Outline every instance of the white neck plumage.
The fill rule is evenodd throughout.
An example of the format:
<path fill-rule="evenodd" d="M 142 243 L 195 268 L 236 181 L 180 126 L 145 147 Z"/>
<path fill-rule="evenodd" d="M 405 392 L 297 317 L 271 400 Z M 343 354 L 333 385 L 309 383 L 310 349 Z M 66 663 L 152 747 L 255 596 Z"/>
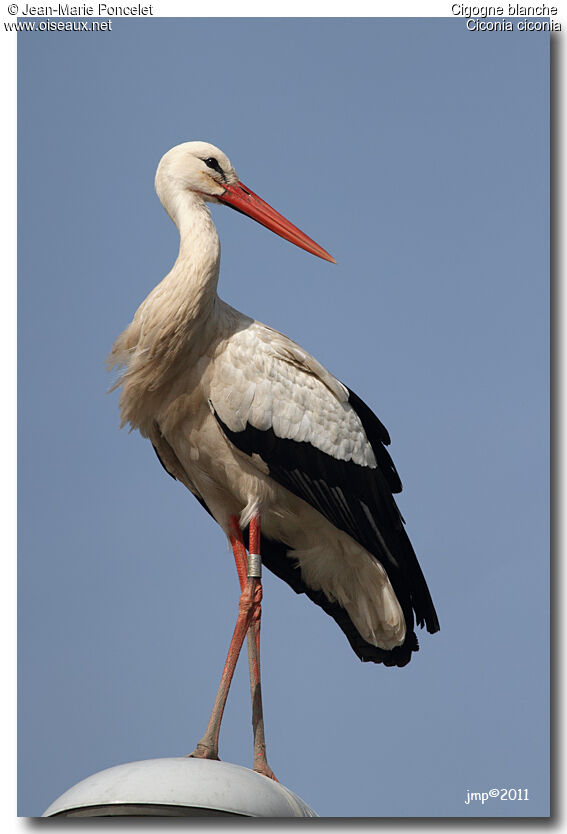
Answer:
<path fill-rule="evenodd" d="M 189 368 L 202 355 L 215 332 L 215 313 L 218 308 L 217 288 L 220 260 L 220 241 L 206 204 L 198 195 L 186 191 L 183 202 L 173 207 L 171 202 L 165 207 L 179 229 L 180 237 L 179 254 L 171 271 L 154 289 L 139 307 L 132 322 L 116 341 L 108 365 L 121 367 L 125 370 L 117 383 L 122 385 L 121 403 L 123 422 L 129 422 L 143 431 L 144 414 L 163 385 L 168 385 L 181 368 Z"/>
<path fill-rule="evenodd" d="M 179 315 L 183 317 L 186 323 L 196 325 L 210 314 L 216 297 L 220 263 L 220 242 L 207 205 L 201 197 L 191 192 L 185 192 L 172 219 L 176 223 L 180 236 L 179 255 L 172 270 L 160 286 L 169 294 L 173 294 L 179 307 Z"/>

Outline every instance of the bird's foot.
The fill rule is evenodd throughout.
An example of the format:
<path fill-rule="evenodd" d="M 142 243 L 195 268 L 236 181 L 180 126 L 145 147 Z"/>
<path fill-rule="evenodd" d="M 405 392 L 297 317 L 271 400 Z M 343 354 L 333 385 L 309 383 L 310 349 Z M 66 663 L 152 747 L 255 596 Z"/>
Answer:
<path fill-rule="evenodd" d="M 217 748 L 212 745 L 209 745 L 200 741 L 197 745 L 194 751 L 186 756 L 187 757 L 207 759 L 220 761 Z"/>
<path fill-rule="evenodd" d="M 253 767 L 254 771 L 259 773 L 269 778 L 278 783 L 280 782 L 275 775 L 265 759 L 262 761 L 255 762 Z"/>

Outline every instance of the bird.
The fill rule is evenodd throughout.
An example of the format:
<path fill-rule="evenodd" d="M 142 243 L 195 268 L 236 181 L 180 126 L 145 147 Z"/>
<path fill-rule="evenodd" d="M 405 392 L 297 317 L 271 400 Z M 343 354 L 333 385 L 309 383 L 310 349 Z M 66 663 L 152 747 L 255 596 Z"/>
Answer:
<path fill-rule="evenodd" d="M 117 337 L 107 362 L 118 373 L 112 389 L 120 388 L 121 426 L 127 424 L 150 440 L 165 471 L 186 487 L 224 531 L 234 555 L 240 587 L 237 619 L 209 722 L 191 756 L 218 760 L 220 726 L 234 669 L 245 638 L 248 646 L 254 746 L 254 770 L 276 780 L 267 760 L 260 677 L 261 569 L 267 568 L 299 594 L 304 594 L 335 621 L 360 660 L 403 668 L 418 649 L 416 624 L 433 634 L 440 629 L 433 601 L 394 497 L 403 487 L 387 447 L 390 443 L 389 431 L 361 399 L 290 338 L 233 308 L 219 297 L 220 241 L 208 205 L 222 204 L 250 217 L 284 239 L 331 264 L 336 259 L 241 182 L 226 154 L 209 142 L 188 141 L 171 148 L 159 161 L 155 178 L 156 194 L 180 233 L 179 252 L 173 267 L 139 306 L 130 325 Z"/>

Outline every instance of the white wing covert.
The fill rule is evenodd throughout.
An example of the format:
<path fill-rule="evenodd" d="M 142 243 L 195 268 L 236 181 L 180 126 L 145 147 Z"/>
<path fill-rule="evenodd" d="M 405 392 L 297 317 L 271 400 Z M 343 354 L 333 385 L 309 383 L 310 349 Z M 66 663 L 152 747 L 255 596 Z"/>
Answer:
<path fill-rule="evenodd" d="M 298 346 L 276 331 L 254 322 L 250 327 L 233 335 L 221 354 L 215 357 L 215 373 L 211 385 L 210 398 L 218 418 L 233 432 L 243 432 L 249 426 L 262 431 L 272 430 L 279 439 L 309 444 L 337 460 L 352 461 L 361 466 L 376 468 L 376 458 L 358 416 L 350 404 L 348 389 Z"/>

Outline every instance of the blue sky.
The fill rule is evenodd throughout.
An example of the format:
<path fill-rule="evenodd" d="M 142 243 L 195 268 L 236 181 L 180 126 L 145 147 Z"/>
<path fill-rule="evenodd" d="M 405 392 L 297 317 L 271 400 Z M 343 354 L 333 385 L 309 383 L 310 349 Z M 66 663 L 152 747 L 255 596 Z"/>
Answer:
<path fill-rule="evenodd" d="M 116 394 L 106 396 L 105 356 L 143 298 L 170 268 L 177 252 L 177 233 L 153 192 L 155 166 L 168 147 L 191 138 L 212 141 L 228 154 L 244 182 L 336 256 L 337 266 L 317 260 L 235 213 L 213 208 L 223 247 L 220 293 L 230 304 L 290 335 L 370 404 L 391 432 L 391 451 L 405 486 L 399 503 L 439 612 L 441 633 L 420 635 L 421 650 L 404 670 L 359 663 L 334 621 L 272 576 L 265 576 L 262 660 L 269 760 L 279 779 L 324 816 L 540 816 L 548 813 L 548 432 L 549 36 L 542 34 L 468 32 L 461 20 L 114 20 L 112 33 L 29 33 L 19 38 L 19 814 L 33 817 L 76 781 L 115 763 L 190 752 L 206 725 L 235 616 L 239 585 L 222 533 L 185 490 L 164 474 L 147 440 L 120 430 Z M 247 666 L 241 662 L 229 699 L 219 750 L 223 759 L 248 766 L 252 757 Z M 465 805 L 466 792 L 527 787 L 530 801 Z"/>

